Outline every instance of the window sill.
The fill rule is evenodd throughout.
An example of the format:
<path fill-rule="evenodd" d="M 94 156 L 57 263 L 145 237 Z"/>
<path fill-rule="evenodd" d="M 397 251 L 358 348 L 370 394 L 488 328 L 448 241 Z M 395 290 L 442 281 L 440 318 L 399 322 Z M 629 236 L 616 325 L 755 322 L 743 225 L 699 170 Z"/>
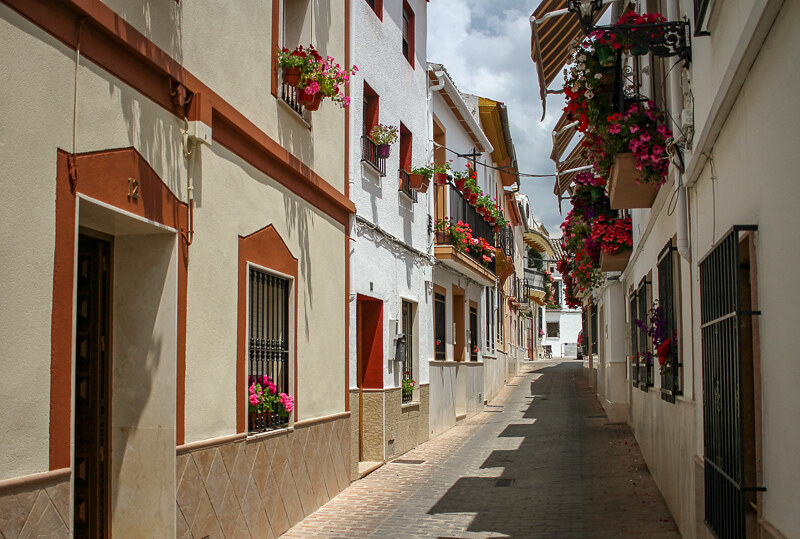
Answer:
<path fill-rule="evenodd" d="M 309 130 L 313 130 L 311 124 L 307 121 L 300 115 L 282 98 L 278 97 L 277 100 L 280 106 L 282 106 L 289 114 L 293 118 Z"/>
<path fill-rule="evenodd" d="M 401 405 L 401 410 L 404 410 L 412 408 L 417 408 L 421 405 L 419 401 L 411 401 L 413 402 L 403 403 Z"/>
<path fill-rule="evenodd" d="M 245 441 L 250 441 L 261 440 L 276 436 L 290 432 L 294 431 L 294 427 L 290 425 L 290 426 L 280 428 L 252 434 L 248 434 Z"/>

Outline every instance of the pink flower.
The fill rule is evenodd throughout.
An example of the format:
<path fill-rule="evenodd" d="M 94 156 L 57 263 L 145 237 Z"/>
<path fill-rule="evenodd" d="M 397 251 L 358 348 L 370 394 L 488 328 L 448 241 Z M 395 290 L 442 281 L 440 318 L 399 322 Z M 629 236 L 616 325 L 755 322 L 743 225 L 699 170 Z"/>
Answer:
<path fill-rule="evenodd" d="M 613 125 L 609 126 L 609 133 L 614 134 L 619 134 L 620 132 L 620 126 L 617 124 L 611 124 Z"/>
<path fill-rule="evenodd" d="M 252 394 L 250 395 L 255 394 L 255 383 L 252 383 L 249 388 L 249 393 Z"/>
<path fill-rule="evenodd" d="M 277 392 L 277 388 L 275 384 L 271 382 L 267 383 L 268 389 L 271 394 L 275 394 Z"/>
<path fill-rule="evenodd" d="M 639 129 L 639 127 L 635 125 L 634 125 L 630 127 L 630 132 L 632 133 L 636 133 Z"/>
<path fill-rule="evenodd" d="M 315 81 L 310 84 L 304 89 L 304 93 L 308 95 L 313 95 L 319 92 L 320 88 L 318 83 Z"/>
<path fill-rule="evenodd" d="M 287 412 L 292 412 L 294 405 L 294 399 L 284 393 L 281 393 L 279 398 L 281 404 Z"/>
<path fill-rule="evenodd" d="M 265 375 L 263 375 L 262 380 L 262 385 L 265 386 L 269 384 L 270 380 L 269 376 Z"/>
<path fill-rule="evenodd" d="M 260 401 L 259 397 L 257 395 L 253 394 L 251 394 L 249 398 L 249 403 L 252 405 L 258 405 Z"/>
<path fill-rule="evenodd" d="M 651 136 L 649 134 L 645 133 L 643 133 L 639 138 L 640 141 L 645 142 L 645 143 L 650 141 L 651 140 Z"/>
<path fill-rule="evenodd" d="M 654 145 L 652 149 L 653 154 L 656 155 L 663 153 L 664 149 L 657 145 Z"/>

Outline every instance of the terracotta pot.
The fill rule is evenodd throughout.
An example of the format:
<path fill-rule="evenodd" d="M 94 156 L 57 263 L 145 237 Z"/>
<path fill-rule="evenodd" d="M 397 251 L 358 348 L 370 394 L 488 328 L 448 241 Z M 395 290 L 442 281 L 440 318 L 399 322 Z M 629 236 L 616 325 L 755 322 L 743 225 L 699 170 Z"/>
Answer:
<path fill-rule="evenodd" d="M 488 219 L 488 222 L 490 226 L 495 227 L 496 225 L 497 220 L 494 218 L 492 217 Z"/>
<path fill-rule="evenodd" d="M 611 209 L 651 208 L 659 188 L 659 184 L 647 183 L 636 183 L 639 173 L 635 167 L 635 159 L 633 153 L 627 152 L 616 155 L 612 166 L 608 187 Z"/>
<path fill-rule="evenodd" d="M 600 262 L 600 268 L 602 272 L 606 272 L 623 271 L 626 267 L 632 251 L 630 249 L 617 254 L 611 255 L 601 251 Z"/>
<path fill-rule="evenodd" d="M 493 227 L 494 234 L 495 233 L 497 234 L 500 233 L 501 226 L 495 224 Z"/>
<path fill-rule="evenodd" d="M 318 110 L 323 98 L 321 94 L 317 93 L 311 96 L 310 96 L 303 91 L 298 91 L 298 103 L 310 111 L 314 111 Z"/>
<path fill-rule="evenodd" d="M 378 144 L 377 147 L 377 157 L 382 158 L 388 158 L 390 154 L 391 149 L 391 145 L 389 144 Z"/>
<path fill-rule="evenodd" d="M 425 178 L 422 174 L 418 174 L 411 173 L 409 176 L 409 188 L 411 189 L 420 190 L 425 179 Z"/>
<path fill-rule="evenodd" d="M 271 426 L 273 422 L 272 413 L 268 411 L 262 412 L 250 412 L 249 415 L 250 420 L 249 422 L 252 429 L 262 429 L 267 428 Z"/>
<path fill-rule="evenodd" d="M 301 71 L 299 67 L 292 67 L 288 68 L 284 68 L 283 73 L 283 82 L 288 85 L 296 87 L 299 84 L 301 76 Z"/>
<path fill-rule="evenodd" d="M 464 193 L 465 183 L 465 179 L 461 178 L 456 178 L 455 183 L 456 189 L 460 192 Z"/>
<path fill-rule="evenodd" d="M 478 195 L 475 193 L 470 192 L 470 193 L 466 195 L 467 200 L 470 204 L 474 205 L 477 201 Z"/>
<path fill-rule="evenodd" d="M 433 177 L 434 177 L 434 180 L 437 185 L 444 185 L 447 183 L 448 177 L 446 173 L 435 173 Z"/>
<path fill-rule="evenodd" d="M 426 193 L 429 187 L 431 179 L 424 176 L 423 175 L 423 180 L 421 186 L 416 190 L 420 193 Z"/>

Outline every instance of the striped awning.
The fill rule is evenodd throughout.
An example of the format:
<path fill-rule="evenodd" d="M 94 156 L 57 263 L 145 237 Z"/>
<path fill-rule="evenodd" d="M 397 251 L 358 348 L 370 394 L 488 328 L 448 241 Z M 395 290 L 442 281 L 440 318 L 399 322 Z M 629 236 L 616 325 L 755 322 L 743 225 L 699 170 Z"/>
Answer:
<path fill-rule="evenodd" d="M 560 10 L 567 10 L 567 0 L 542 0 L 531 17 L 531 57 L 536 64 L 543 107 L 543 120 L 546 106 L 547 89 L 563 68 L 570 55 L 571 47 L 583 39 L 584 35 L 577 14 L 566 12 L 562 15 L 544 18 L 547 14 Z M 604 5 L 602 10 L 595 16 L 595 22 L 600 18 L 608 5 Z"/>
<path fill-rule="evenodd" d="M 551 160 L 558 164 L 561 157 L 566 150 L 577 131 L 577 126 L 565 127 L 572 123 L 568 120 L 566 112 L 560 118 L 553 130 L 553 148 L 550 157 Z"/>
<path fill-rule="evenodd" d="M 582 170 L 576 170 L 591 164 L 587 157 L 582 155 L 582 146 L 578 142 L 563 162 L 561 162 L 557 168 L 558 173 L 554 188 L 554 194 L 560 197 L 567 189 L 575 177 Z M 566 172 L 573 170 L 573 172 Z"/>

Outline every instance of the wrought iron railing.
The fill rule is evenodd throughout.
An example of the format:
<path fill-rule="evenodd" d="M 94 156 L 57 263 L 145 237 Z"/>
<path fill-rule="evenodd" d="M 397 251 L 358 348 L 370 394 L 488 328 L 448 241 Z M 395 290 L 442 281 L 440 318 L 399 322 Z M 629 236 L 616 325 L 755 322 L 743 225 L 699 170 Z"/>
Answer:
<path fill-rule="evenodd" d="M 249 312 L 248 331 L 249 335 L 248 352 L 248 388 L 253 384 L 260 384 L 264 393 L 269 391 L 266 376 L 276 387 L 275 394 L 289 393 L 289 281 L 251 267 L 249 275 Z M 263 431 L 269 428 L 284 426 L 288 423 L 288 418 L 282 417 L 274 410 L 248 413 L 249 423 L 248 429 L 250 433 Z"/>
<path fill-rule="evenodd" d="M 282 83 L 280 96 L 282 100 L 288 104 L 290 108 L 302 117 L 304 113 L 304 107 L 299 103 L 298 94 L 298 88 L 284 83 Z"/>
<path fill-rule="evenodd" d="M 405 351 L 405 355 L 402 359 L 402 363 L 403 371 L 402 376 L 403 380 L 413 380 L 413 318 L 412 305 L 409 301 L 402 300 L 402 327 L 406 342 Z M 412 402 L 413 390 L 406 390 L 404 386 L 402 389 L 402 403 Z"/>
<path fill-rule="evenodd" d="M 509 259 L 513 259 L 514 255 L 514 239 L 513 230 L 510 225 L 500 229 L 500 231 L 497 236 L 497 246 L 503 250 Z"/>
<path fill-rule="evenodd" d="M 680 372 L 681 366 L 679 355 L 678 339 L 675 313 L 674 288 L 674 269 L 676 249 L 670 240 L 658 256 L 658 278 L 659 304 L 664 316 L 664 340 L 669 339 L 669 346 L 661 372 L 661 395 L 663 400 L 674 403 L 677 395 L 682 394 L 680 383 Z"/>
<path fill-rule="evenodd" d="M 449 183 L 443 186 L 435 185 L 435 215 L 436 221 L 445 220 L 455 224 L 460 221 L 465 223 L 470 227 L 474 238 L 484 238 L 491 246 L 495 245 L 493 228 L 486 221 L 453 185 Z M 452 239 L 447 231 L 437 230 L 435 234 L 436 243 L 442 245 L 452 245 Z M 469 256 L 493 272 L 495 271 L 495 259 L 487 263 L 480 254 L 468 251 Z"/>
<path fill-rule="evenodd" d="M 408 197 L 414 202 L 418 202 L 418 196 L 416 191 L 410 187 L 410 173 L 403 169 L 399 169 L 399 191 Z"/>
<path fill-rule="evenodd" d="M 524 272 L 525 274 L 525 278 L 529 291 L 540 291 L 544 292 L 544 276 L 543 272 L 533 269 L 526 268 Z"/>
<path fill-rule="evenodd" d="M 362 161 L 367 163 L 375 169 L 382 177 L 386 175 L 386 158 L 378 156 L 378 145 L 367 136 L 362 135 L 361 139 L 362 143 Z"/>

